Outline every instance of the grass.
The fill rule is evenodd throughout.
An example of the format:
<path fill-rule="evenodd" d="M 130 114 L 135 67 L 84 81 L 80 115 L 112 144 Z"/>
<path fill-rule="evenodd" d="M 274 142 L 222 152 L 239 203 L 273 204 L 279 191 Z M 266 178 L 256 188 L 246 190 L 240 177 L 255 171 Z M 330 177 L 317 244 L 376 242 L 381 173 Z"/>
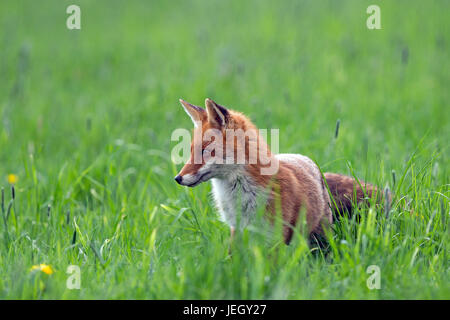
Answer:
<path fill-rule="evenodd" d="M 448 1 L 380 1 L 382 30 L 366 29 L 366 8 L 374 1 L 229 1 L 177 1 L 163 2 L 75 1 L 82 8 L 82 30 L 67 30 L 65 8 L 74 1 L 11 1 L 0 2 L 0 186 L 4 186 L 4 211 L 0 231 L 0 299 L 405 299 L 449 299 L 449 160 L 450 114 L 448 110 L 450 73 Z M 289 247 L 275 241 L 268 243 L 256 229 L 238 234 L 232 259 L 228 257 L 228 228 L 219 221 L 211 200 L 209 183 L 190 189 L 179 186 L 172 180 L 179 168 L 170 161 L 171 133 L 176 128 L 191 128 L 192 124 L 178 103 L 178 97 L 199 105 L 207 97 L 247 114 L 261 128 L 280 128 L 280 152 L 301 153 L 314 159 L 323 170 L 350 174 L 390 189 L 397 195 L 387 218 L 383 209 L 361 209 L 362 221 L 346 219 L 334 225 L 327 250 L 310 249 L 298 233 Z M 81 290 L 69 290 L 66 286 L 68 265 L 81 266 Z M 380 266 L 381 290 L 368 290 L 369 265 Z M 30 273 L 31 265 L 50 264 L 54 274 Z M 13 202 L 8 174 L 18 175 Z M 404 195 L 410 202 L 409 209 L 397 203 Z M 340 127 L 337 139 L 334 132 L 339 118 Z"/>

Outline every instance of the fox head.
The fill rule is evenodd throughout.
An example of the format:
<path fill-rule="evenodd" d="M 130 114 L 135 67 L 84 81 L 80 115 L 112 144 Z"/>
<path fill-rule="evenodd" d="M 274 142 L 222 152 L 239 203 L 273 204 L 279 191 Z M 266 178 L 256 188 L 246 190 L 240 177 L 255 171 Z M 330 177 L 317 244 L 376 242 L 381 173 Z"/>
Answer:
<path fill-rule="evenodd" d="M 175 181 L 181 185 L 193 187 L 212 178 L 226 178 L 247 169 L 249 164 L 255 166 L 259 165 L 259 151 L 264 150 L 266 156 L 271 154 L 265 143 L 260 138 L 257 130 L 250 120 L 240 113 L 226 108 L 216 103 L 210 99 L 205 99 L 205 109 L 191 104 L 185 101 L 180 99 L 181 104 L 194 123 L 194 136 L 191 142 L 191 153 L 190 158 L 175 178 Z"/>

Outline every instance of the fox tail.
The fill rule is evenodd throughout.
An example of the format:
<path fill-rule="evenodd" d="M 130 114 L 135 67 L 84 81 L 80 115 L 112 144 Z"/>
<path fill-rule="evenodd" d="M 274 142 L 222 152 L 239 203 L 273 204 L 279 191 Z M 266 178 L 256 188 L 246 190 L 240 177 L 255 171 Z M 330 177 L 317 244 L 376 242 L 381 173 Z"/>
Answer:
<path fill-rule="evenodd" d="M 346 212 L 351 215 L 355 206 L 365 203 L 369 203 L 373 196 L 378 204 L 383 203 L 384 198 L 384 203 L 390 205 L 392 199 L 389 190 L 383 195 L 377 187 L 371 184 L 361 181 L 357 182 L 354 178 L 336 173 L 324 173 L 324 176 L 332 197 L 331 201 L 331 205 L 335 218 L 339 219 L 340 216 Z"/>

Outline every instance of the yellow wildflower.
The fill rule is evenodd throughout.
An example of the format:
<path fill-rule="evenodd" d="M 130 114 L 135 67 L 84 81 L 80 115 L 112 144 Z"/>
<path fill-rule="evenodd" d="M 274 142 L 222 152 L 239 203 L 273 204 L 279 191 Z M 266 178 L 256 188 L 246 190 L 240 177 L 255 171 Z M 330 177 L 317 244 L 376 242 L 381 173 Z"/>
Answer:
<path fill-rule="evenodd" d="M 18 176 L 14 174 L 9 174 L 7 177 L 8 183 L 12 185 L 17 183 L 18 179 Z"/>
<path fill-rule="evenodd" d="M 41 265 L 35 265 L 31 267 L 31 271 L 38 270 L 43 272 L 47 274 L 47 275 L 51 275 L 53 272 L 52 268 L 48 265 L 44 264 L 39 264 Z"/>

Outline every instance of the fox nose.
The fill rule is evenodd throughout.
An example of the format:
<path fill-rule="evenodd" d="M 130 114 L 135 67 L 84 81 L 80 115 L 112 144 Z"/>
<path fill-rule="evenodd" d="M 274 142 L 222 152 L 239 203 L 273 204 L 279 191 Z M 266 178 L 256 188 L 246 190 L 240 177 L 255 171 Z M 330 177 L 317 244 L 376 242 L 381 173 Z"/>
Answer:
<path fill-rule="evenodd" d="M 182 176 L 178 175 L 174 178 L 175 180 L 178 184 L 181 184 L 182 178 Z"/>

